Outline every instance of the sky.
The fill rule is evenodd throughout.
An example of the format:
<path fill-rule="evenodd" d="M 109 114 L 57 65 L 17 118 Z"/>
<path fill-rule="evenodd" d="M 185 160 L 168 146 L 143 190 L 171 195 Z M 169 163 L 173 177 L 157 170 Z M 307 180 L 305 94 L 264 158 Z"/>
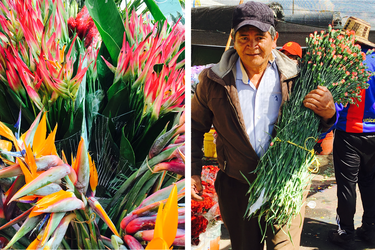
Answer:
<path fill-rule="evenodd" d="M 294 14 L 310 13 L 322 11 L 326 10 L 335 11 L 339 11 L 344 25 L 346 20 L 349 16 L 354 16 L 361 19 L 365 20 L 371 24 L 371 30 L 375 30 L 375 0 L 364 0 L 360 1 L 356 0 L 278 0 L 278 2 L 283 6 L 285 15 L 292 15 L 293 4 L 294 2 Z M 239 5 L 239 0 L 199 0 L 202 6 L 227 5 Z M 256 0 L 267 4 L 276 1 L 268 0 Z"/>

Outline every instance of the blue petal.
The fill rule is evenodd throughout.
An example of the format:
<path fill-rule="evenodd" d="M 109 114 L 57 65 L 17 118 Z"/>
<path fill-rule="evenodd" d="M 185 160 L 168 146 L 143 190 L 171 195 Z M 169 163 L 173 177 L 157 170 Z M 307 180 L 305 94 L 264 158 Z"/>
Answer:
<path fill-rule="evenodd" d="M 17 121 L 15 125 L 14 126 L 17 130 L 18 128 L 18 133 L 15 133 L 16 138 L 19 139 L 21 124 L 21 116 L 22 112 L 20 111 L 22 111 L 20 107 L 20 109 L 19 116 Z"/>
<path fill-rule="evenodd" d="M 26 152 L 24 152 L 25 150 L 20 151 L 22 152 L 12 152 L 8 151 L 0 150 L 1 153 L 7 155 L 15 157 L 20 157 L 24 156 Z"/>

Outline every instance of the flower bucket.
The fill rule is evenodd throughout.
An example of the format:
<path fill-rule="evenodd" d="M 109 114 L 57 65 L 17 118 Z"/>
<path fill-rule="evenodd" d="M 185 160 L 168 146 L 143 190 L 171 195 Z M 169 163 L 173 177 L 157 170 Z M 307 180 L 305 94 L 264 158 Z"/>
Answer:
<path fill-rule="evenodd" d="M 209 226 L 205 232 L 199 235 L 199 238 L 200 242 L 198 246 L 192 246 L 191 250 L 219 250 L 220 245 L 219 245 L 221 233 L 221 222 L 217 222 L 211 226 Z"/>
<path fill-rule="evenodd" d="M 321 147 L 322 151 L 316 154 L 321 155 L 327 155 L 331 153 L 333 149 L 333 131 L 332 131 L 328 133 L 327 133 L 326 137 L 322 139 L 321 139 L 316 143 L 319 144 Z"/>
<path fill-rule="evenodd" d="M 216 146 L 214 142 L 214 137 L 215 129 L 212 129 L 208 132 L 210 133 L 205 133 L 204 138 L 204 156 L 210 158 L 217 158 L 216 150 Z"/>
<path fill-rule="evenodd" d="M 218 222 L 216 223 L 206 231 L 206 241 L 209 242 L 209 250 L 219 250 L 220 245 L 219 245 L 221 233 L 221 224 L 223 223 Z"/>

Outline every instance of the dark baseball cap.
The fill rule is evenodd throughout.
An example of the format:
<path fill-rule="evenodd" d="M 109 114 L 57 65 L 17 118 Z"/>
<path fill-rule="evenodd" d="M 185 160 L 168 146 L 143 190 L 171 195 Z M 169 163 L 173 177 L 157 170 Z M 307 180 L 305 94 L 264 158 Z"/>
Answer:
<path fill-rule="evenodd" d="M 235 33 L 242 27 L 246 25 L 250 25 L 255 27 L 259 29 L 264 32 L 268 31 L 271 26 L 275 27 L 274 14 L 270 7 L 265 4 L 257 2 L 250 1 L 243 4 L 238 5 L 235 9 L 233 14 L 232 23 L 232 28 Z"/>

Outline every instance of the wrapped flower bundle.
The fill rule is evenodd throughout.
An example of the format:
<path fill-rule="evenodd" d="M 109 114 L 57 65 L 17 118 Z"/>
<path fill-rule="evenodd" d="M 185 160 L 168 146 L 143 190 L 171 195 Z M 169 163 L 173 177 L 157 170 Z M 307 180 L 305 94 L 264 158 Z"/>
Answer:
<path fill-rule="evenodd" d="M 319 86 L 326 86 L 332 94 L 334 101 L 345 105 L 349 103 L 354 104 L 360 100 L 361 92 L 368 87 L 367 82 L 372 74 L 368 72 L 362 62 L 365 60 L 366 55 L 361 51 L 361 47 L 355 43 L 354 33 L 347 32 L 343 33 L 330 27 L 326 31 L 316 32 L 307 39 L 307 51 L 303 59 L 300 76 L 293 88 L 290 98 L 282 107 L 282 113 L 276 126 L 277 137 L 273 138 L 270 147 L 261 159 L 257 168 L 254 172 L 257 176 L 256 180 L 250 184 L 249 195 L 250 193 L 247 217 L 258 216 L 266 221 L 266 226 L 279 225 L 290 225 L 291 221 L 299 212 L 303 204 L 303 195 L 310 181 L 309 167 L 315 160 L 313 148 L 320 133 L 318 127 L 321 120 L 310 110 L 303 106 L 303 99 L 311 91 Z"/>

